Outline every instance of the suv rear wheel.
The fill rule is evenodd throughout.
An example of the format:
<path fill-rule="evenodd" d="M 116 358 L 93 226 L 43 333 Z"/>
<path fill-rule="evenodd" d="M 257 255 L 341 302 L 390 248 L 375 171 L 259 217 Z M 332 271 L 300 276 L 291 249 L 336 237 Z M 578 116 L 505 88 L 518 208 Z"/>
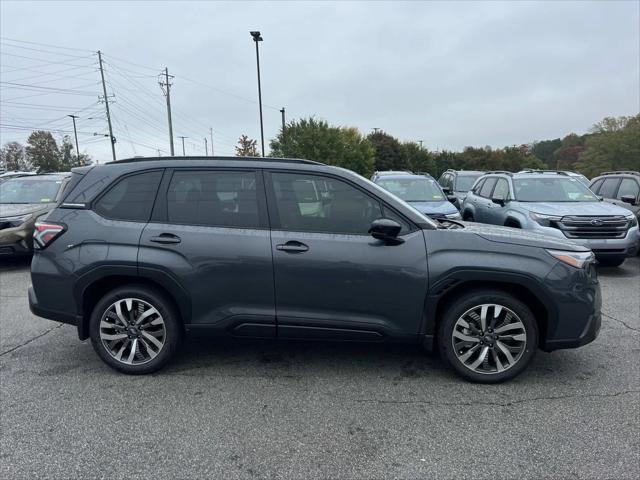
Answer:
<path fill-rule="evenodd" d="M 538 338 L 538 329 L 533 315 L 529 308 L 510 294 L 496 290 L 483 290 L 468 293 L 459 298 L 446 309 L 438 333 L 438 342 L 441 355 L 459 375 L 470 381 L 484 383 L 495 383 L 513 378 L 525 369 L 533 357 L 537 348 Z"/>
<path fill-rule="evenodd" d="M 102 360 L 116 370 L 130 374 L 144 374 L 157 371 L 173 356 L 181 339 L 182 333 L 177 314 L 171 304 L 157 290 L 142 286 L 133 285 L 118 288 L 109 292 L 95 305 L 90 320 L 90 334 L 93 347 Z"/>

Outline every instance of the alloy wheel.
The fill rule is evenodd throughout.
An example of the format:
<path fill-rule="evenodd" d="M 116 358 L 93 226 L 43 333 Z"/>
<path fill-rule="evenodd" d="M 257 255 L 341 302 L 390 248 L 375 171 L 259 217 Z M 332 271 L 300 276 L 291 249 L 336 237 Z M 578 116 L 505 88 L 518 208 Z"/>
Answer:
<path fill-rule="evenodd" d="M 519 361 L 526 349 L 527 335 L 525 326 L 518 315 L 510 309 L 502 305 L 496 304 L 482 304 L 473 307 L 460 316 L 454 326 L 452 336 L 452 343 L 455 354 L 460 363 L 473 372 L 483 374 L 492 374 L 501 373 L 511 368 Z"/>
<path fill-rule="evenodd" d="M 166 329 L 164 321 L 158 310 L 146 301 L 136 298 L 124 298 L 116 301 L 106 309 L 101 319 L 99 334 L 103 346 L 115 360 L 128 365 L 137 365 L 144 364 L 152 360 L 161 352 L 166 340 Z"/>

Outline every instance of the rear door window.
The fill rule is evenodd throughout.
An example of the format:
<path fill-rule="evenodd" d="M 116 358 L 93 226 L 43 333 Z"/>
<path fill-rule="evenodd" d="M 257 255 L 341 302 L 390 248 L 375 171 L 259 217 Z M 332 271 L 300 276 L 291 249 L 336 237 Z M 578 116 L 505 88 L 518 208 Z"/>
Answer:
<path fill-rule="evenodd" d="M 259 226 L 259 215 L 256 182 L 256 173 L 252 171 L 243 172 L 237 171 L 203 170 L 199 171 L 176 171 L 173 175 L 167 191 L 167 220 L 172 223 L 207 226 L 249 228 L 255 228 Z"/>
<path fill-rule="evenodd" d="M 620 180 L 619 178 L 606 178 L 603 183 L 599 190 L 598 194 L 605 198 L 615 198 L 615 194 Z"/>
<path fill-rule="evenodd" d="M 94 209 L 98 214 L 106 218 L 117 220 L 140 222 L 148 222 L 162 175 L 162 171 L 157 170 L 126 176 L 120 180 L 96 201 Z"/>
<path fill-rule="evenodd" d="M 502 200 L 506 200 L 509 195 L 509 186 L 507 180 L 501 177 L 497 182 L 491 198 Z"/>

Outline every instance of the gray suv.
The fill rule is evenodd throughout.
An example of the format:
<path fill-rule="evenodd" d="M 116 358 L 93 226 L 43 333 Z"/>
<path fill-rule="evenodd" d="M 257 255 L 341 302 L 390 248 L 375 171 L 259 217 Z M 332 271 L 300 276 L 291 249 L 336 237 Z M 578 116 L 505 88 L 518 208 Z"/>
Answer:
<path fill-rule="evenodd" d="M 636 254 L 638 246 L 638 221 L 632 213 L 621 207 L 602 201 L 576 178 L 562 171 L 526 171 L 513 174 L 508 172 L 488 174 L 480 178 L 466 197 L 462 210 L 463 220 L 520 228 L 571 241 L 592 249 L 601 265 L 617 266 L 623 263 L 626 257 Z"/>
<path fill-rule="evenodd" d="M 124 373 L 141 374 L 156 371 L 173 356 L 185 332 L 206 330 L 229 337 L 370 342 L 394 341 L 436 348 L 457 373 L 474 382 L 500 382 L 523 372 L 538 348 L 549 351 L 580 346 L 595 340 L 601 325 L 601 295 L 592 253 L 588 249 L 565 240 L 497 227 L 432 221 L 380 187 L 350 171 L 304 160 L 251 158 L 191 158 L 135 159 L 75 169 L 62 202 L 35 228 L 29 304 L 33 314 L 77 326 L 79 339 L 90 338 L 95 351 L 106 364 Z"/>

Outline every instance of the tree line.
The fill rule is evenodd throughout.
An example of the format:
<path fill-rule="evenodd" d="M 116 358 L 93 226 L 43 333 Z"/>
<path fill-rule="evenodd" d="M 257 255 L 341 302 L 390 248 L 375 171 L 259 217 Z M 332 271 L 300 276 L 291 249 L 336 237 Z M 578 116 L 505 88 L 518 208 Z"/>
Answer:
<path fill-rule="evenodd" d="M 40 173 L 68 171 L 77 166 L 89 165 L 93 162 L 89 155 L 76 152 L 69 136 L 64 136 L 59 146 L 51 132 L 39 130 L 31 133 L 28 138 L 26 145 L 14 141 L 6 143 L 0 150 L 0 168 L 9 171 L 35 171 Z"/>

